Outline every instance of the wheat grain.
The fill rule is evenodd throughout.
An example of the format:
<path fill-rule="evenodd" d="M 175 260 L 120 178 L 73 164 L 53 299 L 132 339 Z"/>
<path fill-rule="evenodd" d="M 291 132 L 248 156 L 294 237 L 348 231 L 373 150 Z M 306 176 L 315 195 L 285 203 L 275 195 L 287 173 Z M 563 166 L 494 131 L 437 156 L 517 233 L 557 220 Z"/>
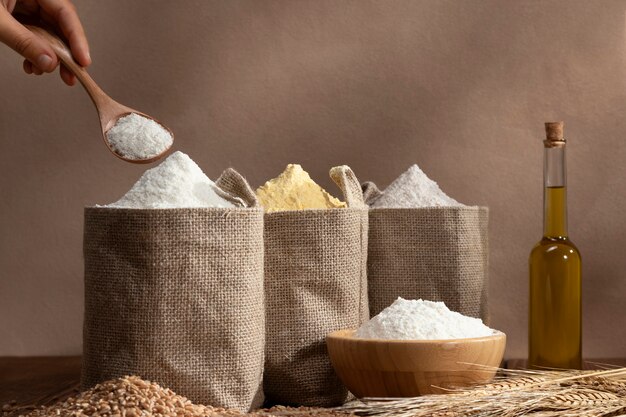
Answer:
<path fill-rule="evenodd" d="M 139 417 L 144 416 L 167 417 L 171 416 L 190 417 L 210 417 L 224 415 L 234 415 L 232 411 L 194 404 L 186 398 L 178 395 L 168 389 L 135 376 L 129 376 L 102 383 L 87 391 L 51 406 L 38 408 L 25 415 L 27 417 L 46 417 L 50 416 L 69 417 L 91 416 L 96 417 Z"/>
<path fill-rule="evenodd" d="M 295 408 L 279 406 L 266 410 L 258 410 L 249 414 L 242 413 L 238 411 L 195 404 L 186 398 L 175 393 L 171 390 L 135 376 L 128 376 L 123 378 L 107 381 L 75 396 L 47 407 L 20 406 L 13 402 L 2 406 L 2 417 L 18 416 L 23 417 L 177 417 L 238 417 L 242 416 L 255 417 L 284 417 L 288 416 L 337 417 L 350 417 L 349 413 L 331 409 L 321 408 Z"/>

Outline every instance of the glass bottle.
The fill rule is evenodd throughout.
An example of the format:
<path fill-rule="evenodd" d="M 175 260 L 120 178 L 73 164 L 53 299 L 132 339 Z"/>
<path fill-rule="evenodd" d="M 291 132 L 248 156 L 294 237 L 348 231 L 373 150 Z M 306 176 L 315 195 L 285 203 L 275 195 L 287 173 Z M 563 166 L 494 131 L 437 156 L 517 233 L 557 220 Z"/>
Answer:
<path fill-rule="evenodd" d="M 529 309 L 529 353 L 528 364 L 530 368 L 548 368 L 581 369 L 582 361 L 581 257 L 577 248 L 569 239 L 567 229 L 565 140 L 563 136 L 563 122 L 551 122 L 545 124 L 547 137 L 544 143 L 544 226 L 543 237 L 532 250 L 529 258 L 530 280 Z"/>

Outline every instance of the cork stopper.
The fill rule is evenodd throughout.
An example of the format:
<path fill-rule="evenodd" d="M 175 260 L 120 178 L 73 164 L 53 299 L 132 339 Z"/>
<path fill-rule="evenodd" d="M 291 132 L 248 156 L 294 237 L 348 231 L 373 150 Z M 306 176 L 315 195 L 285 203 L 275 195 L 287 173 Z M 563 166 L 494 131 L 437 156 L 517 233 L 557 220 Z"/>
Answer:
<path fill-rule="evenodd" d="M 543 143 L 547 146 L 561 146 L 565 144 L 565 140 L 563 134 L 564 122 L 561 121 L 557 122 L 546 122 L 545 125 L 546 135 L 546 139 Z"/>

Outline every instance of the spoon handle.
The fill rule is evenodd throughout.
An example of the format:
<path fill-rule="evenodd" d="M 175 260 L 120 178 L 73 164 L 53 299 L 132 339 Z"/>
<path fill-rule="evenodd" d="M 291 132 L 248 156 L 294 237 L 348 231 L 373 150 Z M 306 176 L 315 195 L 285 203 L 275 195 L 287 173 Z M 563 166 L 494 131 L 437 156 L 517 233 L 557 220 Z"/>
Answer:
<path fill-rule="evenodd" d="M 48 42 L 51 46 L 53 50 L 61 61 L 77 78 L 81 83 L 98 109 L 102 108 L 108 100 L 108 96 L 104 92 L 90 76 L 85 69 L 75 61 L 69 48 L 63 40 L 50 31 L 42 27 L 29 24 L 24 24 L 25 27 Z"/>

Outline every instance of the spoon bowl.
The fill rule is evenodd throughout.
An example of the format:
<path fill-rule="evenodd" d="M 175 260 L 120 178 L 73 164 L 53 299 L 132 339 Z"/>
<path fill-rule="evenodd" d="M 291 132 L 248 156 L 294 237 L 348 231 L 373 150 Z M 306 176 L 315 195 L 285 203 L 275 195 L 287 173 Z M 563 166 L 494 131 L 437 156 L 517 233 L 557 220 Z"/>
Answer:
<path fill-rule="evenodd" d="M 74 59 L 69 48 L 66 43 L 49 29 L 40 24 L 36 24 L 29 22 L 24 24 L 25 27 L 48 42 L 65 67 L 73 73 L 81 83 L 93 102 L 98 112 L 101 127 L 102 137 L 109 150 L 116 156 L 121 159 L 128 162 L 141 164 L 153 162 L 162 158 L 171 150 L 171 145 L 161 153 L 141 159 L 135 159 L 127 157 L 121 154 L 112 146 L 107 137 L 107 133 L 117 122 L 121 118 L 133 113 L 156 122 L 170 134 L 173 139 L 174 136 L 172 131 L 159 121 L 151 116 L 121 104 L 117 102 L 105 93 L 90 76 L 84 67 L 80 66 Z"/>
<path fill-rule="evenodd" d="M 136 114 L 157 123 L 162 128 L 168 132 L 173 139 L 174 135 L 173 133 L 168 127 L 164 125 L 158 120 L 149 115 L 122 105 L 116 102 L 118 105 L 118 113 L 107 121 L 103 121 L 101 116 L 101 126 L 103 134 L 103 138 L 106 145 L 113 154 L 119 158 L 128 162 L 139 164 L 146 164 L 154 162 L 161 159 L 171 151 L 171 145 L 162 152 L 153 156 L 142 159 L 134 159 L 123 156 L 113 147 L 108 139 L 107 134 L 110 129 L 117 124 L 118 120 L 131 114 Z M 123 113 L 122 109 L 126 109 Z"/>

